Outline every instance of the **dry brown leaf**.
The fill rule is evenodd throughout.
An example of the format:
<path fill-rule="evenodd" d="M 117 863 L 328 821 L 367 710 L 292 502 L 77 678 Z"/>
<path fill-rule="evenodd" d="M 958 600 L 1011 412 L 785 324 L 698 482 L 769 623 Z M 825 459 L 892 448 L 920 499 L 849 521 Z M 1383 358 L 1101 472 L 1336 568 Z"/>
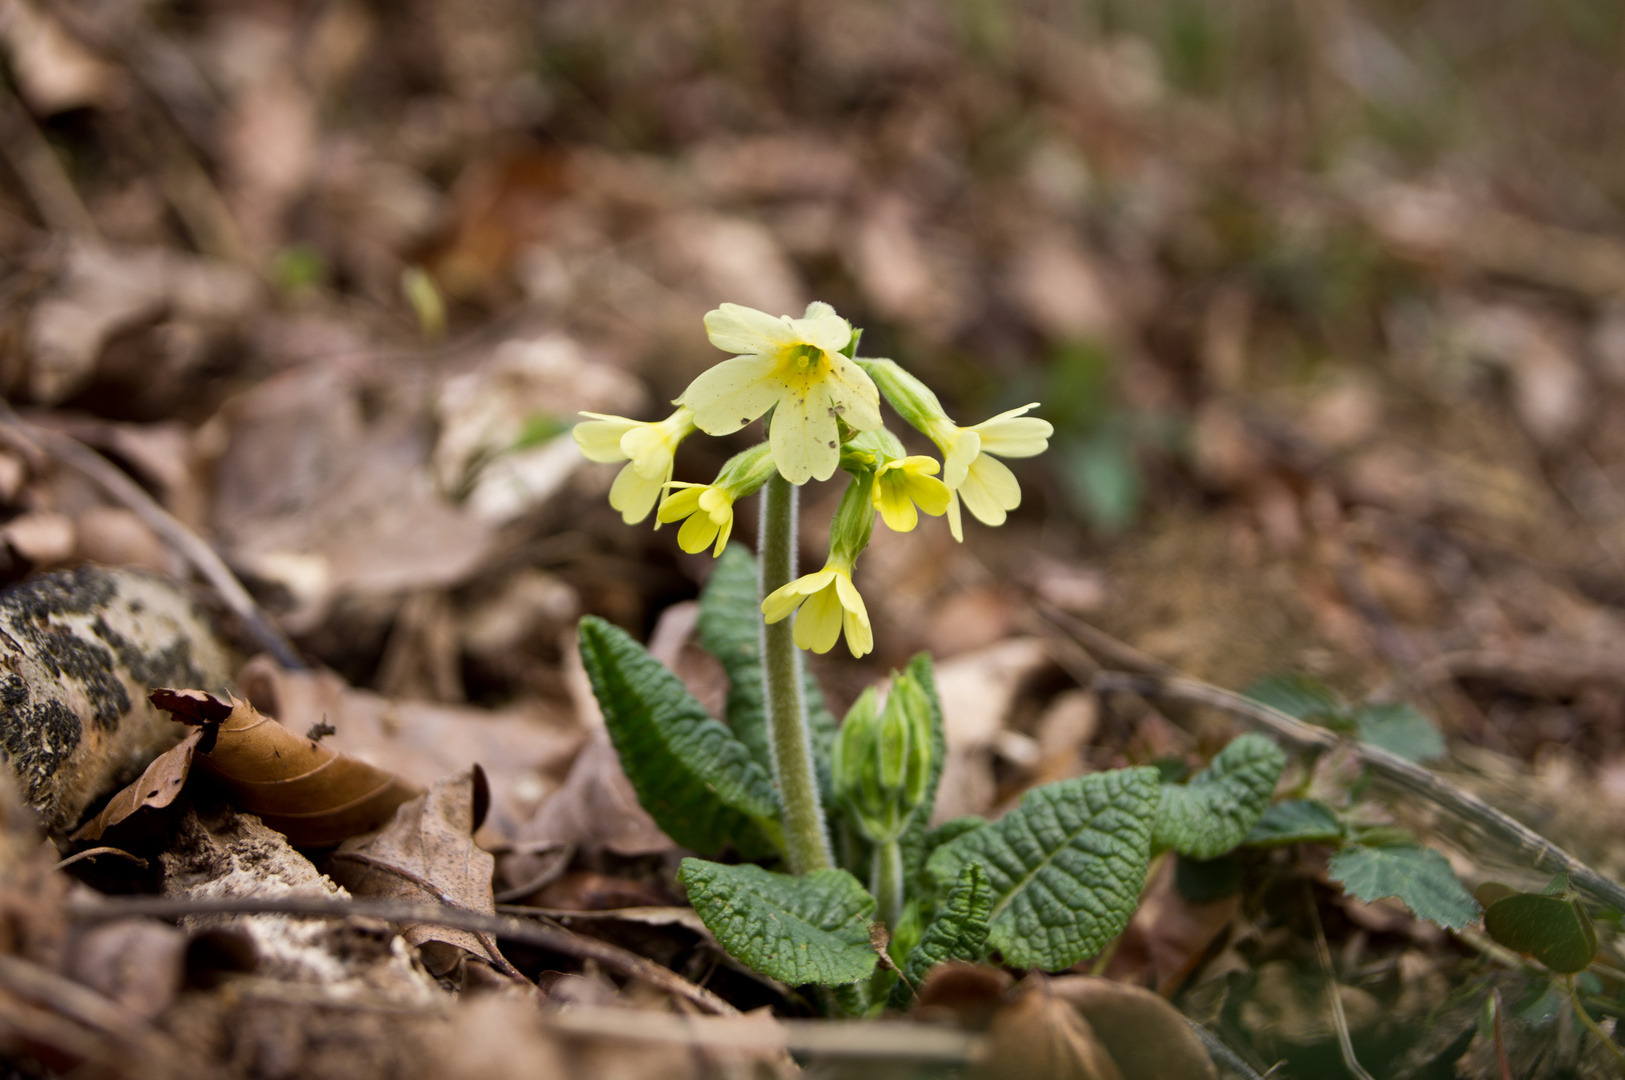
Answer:
<path fill-rule="evenodd" d="M 195 762 L 224 785 L 236 805 L 259 816 L 266 825 L 284 834 L 297 846 L 321 846 L 379 828 L 398 807 L 419 792 L 394 775 L 300 735 L 260 713 L 249 703 L 232 699 L 229 716 L 220 724 L 213 749 L 194 758 Z M 196 723 L 199 717 L 213 716 L 227 703 L 200 691 L 159 691 L 153 693 L 154 705 L 176 711 L 183 722 Z"/>
<path fill-rule="evenodd" d="M 1124 1076 L 1088 1022 L 1072 1006 L 1051 992 L 1046 982 L 1040 982 L 999 1010 L 992 1022 L 986 1052 L 969 1073 L 976 1080 L 1159 1080 L 1163 1077 L 1191 1075 L 1179 1073 L 1135 1073 Z"/>
<path fill-rule="evenodd" d="M 392 821 L 378 835 L 346 841 L 333 855 L 328 874 L 358 897 L 442 902 L 458 908 L 494 915 L 492 884 L 494 857 L 474 844 L 472 836 L 490 799 L 483 774 L 478 766 L 436 783 L 424 794 L 399 807 Z M 468 953 L 501 967 L 507 966 L 490 937 L 448 928 L 421 924 L 405 926 L 401 936 L 419 949 L 426 966 L 436 977 L 452 973 Z"/>
<path fill-rule="evenodd" d="M 1160 996 L 1141 987 L 1085 975 L 1072 975 L 1049 980 L 1049 992 L 1058 1000 L 1065 1001 L 1085 1019 L 1121 1071 L 1124 1080 L 1159 1080 L 1164 1077 L 1179 1077 L 1183 1080 L 1209 1080 L 1216 1075 L 1211 1059 L 1181 1013 Z"/>
<path fill-rule="evenodd" d="M 200 726 L 191 731 L 181 742 L 156 758 L 138 778 L 115 795 L 102 811 L 70 836 L 71 841 L 99 840 L 109 828 L 119 824 L 143 808 L 160 808 L 170 805 L 183 788 L 189 774 L 195 752 L 202 741 L 213 734 L 211 730 Z"/>

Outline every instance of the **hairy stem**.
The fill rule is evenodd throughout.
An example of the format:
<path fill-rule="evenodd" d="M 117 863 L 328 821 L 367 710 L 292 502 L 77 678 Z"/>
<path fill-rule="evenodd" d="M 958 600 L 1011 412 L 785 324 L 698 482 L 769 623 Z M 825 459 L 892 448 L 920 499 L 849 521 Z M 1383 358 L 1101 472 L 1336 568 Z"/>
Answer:
<path fill-rule="evenodd" d="M 792 872 L 798 875 L 834 866 L 815 772 L 803 690 L 802 661 L 792 636 L 792 621 L 785 619 L 770 625 L 764 623 L 762 638 L 763 679 L 775 778 L 781 799 L 786 852 Z M 763 487 L 759 552 L 761 595 L 765 596 L 792 580 L 796 573 L 796 545 L 798 489 L 776 472 Z"/>
<path fill-rule="evenodd" d="M 904 888 L 901 843 L 896 839 L 877 843 L 874 847 L 871 892 L 877 899 L 878 905 L 876 918 L 885 924 L 889 931 L 895 932 L 902 915 L 904 903 Z"/>
<path fill-rule="evenodd" d="M 1566 978 L 1566 986 L 1573 1006 L 1579 1019 L 1603 1044 L 1610 1052 L 1621 1068 L 1625 1070 L 1625 1052 L 1594 1020 L 1586 1009 L 1579 995 L 1575 975 L 1571 973 Z"/>

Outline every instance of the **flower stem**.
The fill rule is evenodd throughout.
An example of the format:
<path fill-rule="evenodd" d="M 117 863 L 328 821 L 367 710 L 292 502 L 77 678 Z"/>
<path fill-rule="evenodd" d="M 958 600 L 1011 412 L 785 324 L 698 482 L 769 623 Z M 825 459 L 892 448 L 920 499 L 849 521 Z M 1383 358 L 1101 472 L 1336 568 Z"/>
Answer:
<path fill-rule="evenodd" d="M 770 625 L 764 623 L 762 641 L 764 692 L 775 777 L 781 800 L 786 851 L 791 871 L 798 875 L 834 866 L 814 766 L 803 689 L 802 660 L 792 635 L 792 620 L 786 619 Z M 798 489 L 776 472 L 763 487 L 759 553 L 761 595 L 766 596 L 795 578 Z"/>
<path fill-rule="evenodd" d="M 1571 973 L 1566 976 L 1566 984 L 1569 996 L 1578 1017 L 1582 1022 L 1603 1044 L 1621 1067 L 1625 1069 L 1625 1052 L 1600 1026 L 1590 1015 L 1580 998 L 1576 983 L 1575 974 Z"/>
<path fill-rule="evenodd" d="M 903 870 L 901 847 L 899 840 L 893 839 L 877 843 L 874 849 L 871 891 L 878 901 L 876 918 L 885 924 L 889 931 L 895 932 L 902 915 L 904 903 Z"/>

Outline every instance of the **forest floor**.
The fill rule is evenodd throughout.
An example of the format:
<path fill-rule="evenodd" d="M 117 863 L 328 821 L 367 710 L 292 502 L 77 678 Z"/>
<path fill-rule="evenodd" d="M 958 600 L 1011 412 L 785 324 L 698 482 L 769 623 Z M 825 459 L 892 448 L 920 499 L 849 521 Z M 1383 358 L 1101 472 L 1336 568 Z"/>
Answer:
<path fill-rule="evenodd" d="M 837 717 L 874 680 L 923 649 L 935 657 L 951 757 L 935 816 L 1000 815 L 1035 785 L 1127 764 L 1200 765 L 1241 728 L 1237 714 L 1098 688 L 1100 670 L 1183 677 L 1237 692 L 1271 676 L 1303 676 L 1354 703 L 1412 704 L 1446 737 L 1434 774 L 1530 826 L 1612 881 L 1625 878 L 1625 120 L 1618 112 L 1625 22 L 1606 4 L 1299 4 L 1272 13 L 1192 0 L 1136 5 L 645 2 L 7 2 L 0 17 L 0 390 L 17 411 L 0 418 L 0 580 L 93 563 L 184 579 L 223 612 L 191 549 L 153 526 L 150 501 L 220 554 L 303 664 L 262 656 L 266 637 L 227 611 L 234 689 L 297 733 L 331 725 L 331 744 L 422 788 L 481 764 L 490 790 L 436 788 L 494 866 L 481 905 L 523 903 L 584 945 L 430 935 L 418 961 L 351 924 L 364 990 L 341 1007 L 309 974 L 279 982 L 199 931 L 143 961 L 144 929 L 90 951 L 55 905 L 89 887 L 138 895 L 156 886 L 106 854 L 53 870 L 68 842 L 39 855 L 14 815 L 0 950 L 0 1038 L 13 1076 L 739 1075 L 844 1068 L 881 1059 L 859 1031 L 843 1052 L 797 1024 L 820 1006 L 723 958 L 675 885 L 678 850 L 630 800 L 575 653 L 575 620 L 598 614 L 649 644 L 713 708 L 727 695 L 722 670 L 693 644 L 695 604 L 713 559 L 679 551 L 674 528 L 627 527 L 606 500 L 616 470 L 584 461 L 567 432 L 580 410 L 650 419 L 718 358 L 701 319 L 723 301 L 790 315 L 821 299 L 864 330 L 863 350 L 919 372 L 963 423 L 1032 401 L 1056 429 L 1046 455 L 1013 463 L 1024 498 L 1003 528 L 879 530 L 857 573 L 874 627 L 875 653 L 810 657 Z M 1159 992 L 1260 1075 L 1318 1077 L 1350 1067 L 1392 1077 L 1609 1076 L 1616 1064 L 1542 970 L 1474 929 L 1448 932 L 1392 901 L 1361 902 L 1330 879 L 1323 844 L 1242 853 L 1218 896 L 1163 873 L 1099 974 Z M 1539 891 L 1552 876 L 1415 795 L 1377 785 L 1354 792 L 1370 824 L 1402 826 L 1447 855 L 1459 879 Z M 232 813 L 199 792 L 147 847 L 169 874 L 200 873 Z M 1595 907 L 1603 950 L 1581 979 L 1605 1031 L 1625 1012 L 1617 910 Z M 697 1008 L 638 963 L 709 989 L 748 1019 L 729 1029 L 662 1029 Z M 815 562 L 838 489 L 806 491 L 802 562 Z M 708 480 L 744 435 L 683 449 L 676 479 Z M 92 447 L 140 489 L 123 495 L 75 467 L 71 446 Z M 908 1031 L 893 1042 L 928 1067 L 975 1052 Z"/>

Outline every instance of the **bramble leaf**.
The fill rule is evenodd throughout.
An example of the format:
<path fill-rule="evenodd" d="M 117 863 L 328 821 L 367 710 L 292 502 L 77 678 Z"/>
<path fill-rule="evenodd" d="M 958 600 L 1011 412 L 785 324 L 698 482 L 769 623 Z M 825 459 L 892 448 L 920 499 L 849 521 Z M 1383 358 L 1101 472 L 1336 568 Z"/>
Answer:
<path fill-rule="evenodd" d="M 1299 720 L 1317 722 L 1329 727 L 1342 728 L 1346 722 L 1346 708 L 1341 698 L 1332 690 L 1311 677 L 1297 674 L 1286 674 L 1266 677 L 1255 682 L 1244 691 L 1245 696 L 1270 706 Z"/>
<path fill-rule="evenodd" d="M 1410 705 L 1400 703 L 1362 706 L 1355 715 L 1356 731 L 1361 741 L 1381 748 L 1413 762 L 1425 762 L 1442 756 L 1446 750 L 1444 739 L 1430 719 Z"/>
<path fill-rule="evenodd" d="M 1391 896 L 1400 899 L 1415 915 L 1449 929 L 1461 929 L 1478 917 L 1479 905 L 1465 889 L 1441 853 L 1413 842 L 1394 842 L 1374 845 L 1359 844 L 1346 847 L 1332 856 L 1328 869 L 1331 879 L 1342 883 L 1349 893 L 1367 902 Z"/>
<path fill-rule="evenodd" d="M 771 775 L 772 764 L 760 661 L 760 637 L 762 624 L 757 562 L 745 547 L 735 544 L 728 546 L 717 560 L 701 596 L 697 630 L 701 645 L 722 664 L 730 682 L 726 708 L 728 726 L 736 738 L 749 748 L 752 758 Z M 828 747 L 839 727 L 827 708 L 818 685 L 809 672 L 804 678 L 804 698 L 826 805 L 829 800 L 827 771 Z"/>
<path fill-rule="evenodd" d="M 1039 787 L 1027 793 L 1019 807 L 997 822 L 964 834 L 937 849 L 930 857 L 927 870 L 940 885 L 955 881 L 967 863 L 979 863 L 987 874 L 993 898 L 988 941 L 1013 966 L 1061 970 L 1100 950 L 1127 925 L 1143 889 L 1159 795 L 1158 772 L 1152 767 L 1096 773 Z"/>
<path fill-rule="evenodd" d="M 1185 785 L 1162 786 L 1154 838 L 1155 844 L 1197 859 L 1213 859 L 1239 845 L 1259 821 L 1269 802 L 1286 761 L 1283 752 L 1267 737 L 1249 732 L 1231 741 L 1202 772 Z"/>
<path fill-rule="evenodd" d="M 907 985 L 901 980 L 893 987 L 889 1003 L 895 1008 L 906 1009 L 910 996 L 909 985 L 917 988 L 928 973 L 937 964 L 952 960 L 975 962 L 981 960 L 986 951 L 992 902 L 987 876 L 978 863 L 971 862 L 964 865 L 946 900 L 916 946 L 908 954 L 901 968 Z"/>
<path fill-rule="evenodd" d="M 755 971 L 794 986 L 811 983 L 826 986 L 843 986 L 871 976 L 878 959 L 870 941 L 868 926 L 876 904 L 858 880 L 844 870 L 818 870 L 799 877 L 772 873 L 752 864 L 725 865 L 692 858 L 684 858 L 678 876 L 701 920 L 730 954 Z"/>
<path fill-rule="evenodd" d="M 1332 808 L 1317 800 L 1284 800 L 1268 807 L 1242 843 L 1249 847 L 1274 847 L 1297 843 L 1329 843 L 1344 839 L 1346 829 Z"/>
<path fill-rule="evenodd" d="M 622 630 L 591 615 L 580 620 L 578 633 L 582 658 L 618 756 L 641 804 L 663 831 L 681 846 L 712 853 L 731 843 L 745 855 L 763 855 L 776 849 L 778 802 L 769 774 L 723 724 L 708 716 L 679 680 Z"/>
<path fill-rule="evenodd" d="M 1566 974 L 1583 971 L 1597 954 L 1597 935 L 1589 915 L 1575 899 L 1553 895 L 1526 893 L 1514 893 L 1491 902 L 1484 912 L 1485 929 L 1496 941 L 1517 952 L 1530 954 L 1552 971 Z"/>

